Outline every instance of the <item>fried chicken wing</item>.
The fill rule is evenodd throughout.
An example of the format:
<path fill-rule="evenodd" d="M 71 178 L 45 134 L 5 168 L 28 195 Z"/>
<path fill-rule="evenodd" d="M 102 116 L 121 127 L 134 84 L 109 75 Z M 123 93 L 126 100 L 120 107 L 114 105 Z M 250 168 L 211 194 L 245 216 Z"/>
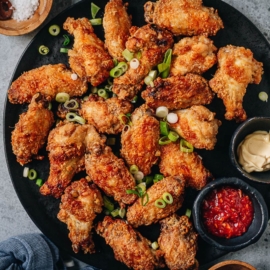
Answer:
<path fill-rule="evenodd" d="M 40 189 L 40 193 L 43 195 L 51 195 L 58 199 L 61 196 L 64 190 L 69 184 L 75 174 L 85 168 L 84 156 L 85 154 L 86 144 L 85 140 L 86 136 L 91 136 L 88 134 L 95 133 L 99 134 L 95 130 L 93 126 L 89 125 L 84 125 L 76 124 L 73 122 L 64 123 L 66 122 L 60 122 L 55 129 L 50 132 L 48 139 L 47 151 L 49 151 L 50 171 L 48 179 L 42 186 Z M 95 138 L 92 143 L 93 145 L 96 141 L 98 145 L 99 144 Z"/>
<path fill-rule="evenodd" d="M 159 77 L 154 81 L 154 85 L 153 87 L 149 85 L 146 90 L 142 92 L 142 97 L 146 102 L 147 105 L 152 108 L 156 108 L 160 106 L 166 106 L 169 110 L 177 109 L 181 109 L 189 107 L 193 105 L 198 105 L 209 104 L 212 100 L 214 95 L 209 86 L 207 81 L 202 77 L 198 75 L 194 74 L 188 74 L 184 76 L 174 76 L 163 79 Z"/>
<path fill-rule="evenodd" d="M 126 191 L 128 189 L 135 189 L 136 184 L 134 179 L 125 165 L 124 160 L 115 156 L 110 147 L 106 146 L 101 150 L 97 152 L 89 150 L 85 156 L 85 163 L 86 171 L 89 176 L 93 182 L 109 196 L 113 196 L 115 200 L 119 202 L 120 206 L 125 206 L 125 204 L 129 204 L 133 203 L 136 199 L 136 194 L 127 194 Z"/>
<path fill-rule="evenodd" d="M 132 124 L 129 128 L 123 130 L 121 136 L 121 142 L 122 146 L 121 150 L 121 154 L 129 166 L 135 165 L 146 175 L 150 174 L 152 165 L 156 163 L 160 154 L 159 147 L 159 123 L 157 119 L 150 115 L 153 111 L 148 110 L 147 106 L 143 105 L 137 108 L 132 114 L 131 118 Z"/>
<path fill-rule="evenodd" d="M 92 239 L 92 234 L 93 222 L 97 214 L 102 212 L 103 201 L 102 196 L 100 192 L 94 184 L 90 185 L 85 178 L 79 180 L 74 182 L 69 186 L 65 189 L 65 193 L 61 196 L 60 210 L 57 216 L 59 220 L 67 224 L 69 231 L 69 237 L 72 243 L 73 252 L 78 253 L 80 249 L 85 253 L 95 253 L 95 245 Z"/>
<path fill-rule="evenodd" d="M 70 66 L 73 71 L 81 78 L 87 78 L 87 80 L 91 85 L 96 86 L 100 84 L 106 80 L 109 76 L 109 72 L 114 66 L 113 61 L 111 57 L 104 47 L 104 43 L 97 37 L 91 24 L 88 18 L 80 18 L 76 20 L 74 18 L 68 17 L 63 26 L 64 29 L 68 31 L 72 35 L 74 35 L 74 42 L 72 50 L 68 50 L 69 62 Z"/>
<path fill-rule="evenodd" d="M 135 230 L 128 224 L 124 220 L 118 219 L 113 219 L 107 215 L 102 222 L 99 222 L 96 230 L 98 234 L 105 238 L 106 243 L 112 247 L 114 253 L 115 259 L 124 263 L 130 268 L 136 270 L 151 270 L 159 268 L 165 266 L 162 257 L 163 253 L 159 250 L 155 250 L 151 248 L 151 242 L 140 234 L 139 232 Z"/>
<path fill-rule="evenodd" d="M 149 225 L 155 223 L 164 218 L 172 214 L 178 210 L 182 205 L 185 186 L 185 182 L 181 176 L 172 176 L 163 179 L 160 181 L 152 185 L 147 191 L 149 201 L 143 206 L 140 198 L 137 199 L 133 205 L 129 206 L 126 215 L 128 223 L 135 228 L 142 225 Z M 155 204 L 156 200 L 161 199 L 165 191 L 171 194 L 173 201 L 171 204 L 167 204 L 164 208 L 158 208 Z"/>
<path fill-rule="evenodd" d="M 140 52 L 141 56 L 139 60 L 140 64 L 136 69 L 129 68 L 125 74 L 119 77 L 114 79 L 114 82 L 112 90 L 120 99 L 126 99 L 131 100 L 141 89 L 144 82 L 144 79 L 152 68 L 163 61 L 163 56 L 167 49 L 171 47 L 173 43 L 173 39 L 172 34 L 168 31 L 160 28 L 154 25 L 149 25 L 149 24 L 140 28 L 133 26 L 130 30 L 131 35 L 126 43 L 126 48 L 130 51 L 134 53 Z"/>
<path fill-rule="evenodd" d="M 200 190 L 213 178 L 210 172 L 205 168 L 201 159 L 196 152 L 188 153 L 182 152 L 179 147 L 179 143 L 170 143 L 161 147 L 161 152 L 160 161 L 159 165 L 160 171 L 165 177 L 172 176 L 177 176 L 179 175 L 185 180 L 186 186 L 191 187 L 195 189 Z"/>
<path fill-rule="evenodd" d="M 182 216 L 180 217 L 175 214 L 160 221 L 161 227 L 161 231 L 160 235 L 158 239 L 160 250 L 164 252 L 164 256 L 166 264 L 171 270 L 198 270 L 198 263 L 195 258 L 198 247 L 197 241 L 198 235 L 194 232 L 192 224 L 187 216 Z"/>
<path fill-rule="evenodd" d="M 259 84 L 261 80 L 263 72 L 263 64 L 254 59 L 251 50 L 235 46 L 229 45 L 219 49 L 218 54 L 218 69 L 213 78 L 208 82 L 213 91 L 217 93 L 218 97 L 222 99 L 226 109 L 225 119 L 230 120 L 234 119 L 238 122 L 246 121 L 247 116 L 243 106 L 243 98 L 246 92 L 246 89 L 249 83 Z"/>
<path fill-rule="evenodd" d="M 119 61 L 124 61 L 124 56 L 123 58 L 122 53 L 125 49 L 125 44 L 129 36 L 129 30 L 132 26 L 131 19 L 127 12 L 127 7 L 128 3 L 123 4 L 122 0 L 110 0 L 105 7 L 105 11 L 103 19 L 103 24 L 105 35 L 105 44 L 111 56 Z"/>
<path fill-rule="evenodd" d="M 170 127 L 174 130 L 183 138 L 193 145 L 195 148 L 211 150 L 213 149 L 217 141 L 216 136 L 218 132 L 218 129 L 221 124 L 221 120 L 215 119 L 215 114 L 205 107 L 201 105 L 195 105 L 187 109 L 179 110 L 175 111 L 178 117 L 178 121 L 174 124 L 170 124 Z"/>
<path fill-rule="evenodd" d="M 89 99 L 85 102 L 82 103 L 80 113 L 83 118 L 90 124 L 92 124 L 96 128 L 98 132 L 103 133 L 113 134 L 117 134 L 121 132 L 124 126 L 124 122 L 119 118 L 122 114 L 126 114 L 131 112 L 133 108 L 132 104 L 128 101 L 119 99 L 115 97 L 110 98 L 105 100 L 105 99 L 96 95 L 90 95 Z"/>
<path fill-rule="evenodd" d="M 8 91 L 8 98 L 11 103 L 16 104 L 29 103 L 34 95 L 39 92 L 41 94 L 49 96 L 54 99 L 58 92 L 64 92 L 70 95 L 71 97 L 76 96 L 80 96 L 84 94 L 87 90 L 87 80 L 78 78 L 77 80 L 71 79 L 72 71 L 67 68 L 64 64 L 53 64 L 55 65 L 48 64 L 31 70 L 24 73 L 12 83 Z"/>
<path fill-rule="evenodd" d="M 13 153 L 16 155 L 17 160 L 22 166 L 29 162 L 33 159 L 43 159 L 44 156 L 38 155 L 39 150 L 45 145 L 49 132 L 54 122 L 54 119 L 52 111 L 48 109 L 49 103 L 51 99 L 47 96 L 37 93 L 33 97 L 27 111 L 21 114 L 18 123 L 16 124 L 11 136 L 11 141 Z"/>
<path fill-rule="evenodd" d="M 223 28 L 223 23 L 217 12 L 214 8 L 204 7 L 201 0 L 160 0 L 156 2 L 146 2 L 144 6 L 145 15 L 145 19 L 147 23 L 153 23 L 172 32 L 175 35 L 180 35 L 191 36 L 200 35 L 211 36 L 216 34 L 219 29 Z"/>
<path fill-rule="evenodd" d="M 175 76 L 178 75 L 184 75 L 187 73 L 191 73 L 202 74 L 213 66 L 217 61 L 216 53 L 217 49 L 214 45 L 212 40 L 202 35 L 198 36 L 188 37 L 182 39 L 174 45 L 172 53 L 172 61 L 171 65 L 170 74 Z"/>

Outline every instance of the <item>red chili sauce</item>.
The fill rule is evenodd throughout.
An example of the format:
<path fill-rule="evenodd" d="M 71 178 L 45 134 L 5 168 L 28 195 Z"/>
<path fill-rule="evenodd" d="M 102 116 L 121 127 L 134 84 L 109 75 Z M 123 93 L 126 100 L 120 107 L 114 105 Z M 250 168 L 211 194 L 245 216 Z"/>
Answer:
<path fill-rule="evenodd" d="M 226 186 L 218 189 L 213 190 L 206 198 L 203 202 L 202 210 L 202 214 L 204 221 L 204 223 L 209 232 L 217 237 L 228 238 L 239 236 L 246 232 L 253 219 L 254 211 L 253 205 L 249 197 L 245 194 L 239 189 Z"/>

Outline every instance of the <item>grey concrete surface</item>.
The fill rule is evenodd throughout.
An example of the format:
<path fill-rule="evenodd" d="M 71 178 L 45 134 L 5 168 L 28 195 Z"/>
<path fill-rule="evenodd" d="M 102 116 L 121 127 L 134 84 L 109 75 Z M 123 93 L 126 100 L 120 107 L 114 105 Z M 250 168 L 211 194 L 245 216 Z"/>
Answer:
<path fill-rule="evenodd" d="M 0 143 L 0 241 L 4 240 L 11 236 L 19 234 L 39 231 L 27 214 L 21 205 L 19 200 L 13 188 L 6 164 L 4 151 L 3 138 L 3 130 L 2 121 L 0 121 L 0 132 L 1 136 Z M 3 119 L 4 105 L 7 89 L 15 67 L 21 55 L 29 42 L 38 30 L 24 36 L 11 37 L 0 35 L 0 109 Z M 267 229 L 261 238 L 258 242 L 240 251 L 234 252 L 227 255 L 210 264 L 210 266 L 217 262 L 227 259 L 235 259 L 244 261 L 249 263 L 260 270 L 270 270 L 270 258 L 269 254 L 270 246 L 270 227 L 269 223 Z M 240 11 L 253 22 L 270 42 L 270 0 L 226 0 L 226 2 Z M 78 1 L 74 0 L 66 1 L 54 0 L 53 7 L 47 21 L 65 8 Z"/>

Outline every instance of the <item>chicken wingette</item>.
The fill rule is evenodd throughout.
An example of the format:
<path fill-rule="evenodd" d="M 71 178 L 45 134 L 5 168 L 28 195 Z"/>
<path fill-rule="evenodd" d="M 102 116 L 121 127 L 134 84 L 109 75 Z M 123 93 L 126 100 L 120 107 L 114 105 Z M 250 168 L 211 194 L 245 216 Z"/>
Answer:
<path fill-rule="evenodd" d="M 95 253 L 95 245 L 92 239 L 93 222 L 97 214 L 102 212 L 103 201 L 102 196 L 100 192 L 94 184 L 89 184 L 85 177 L 81 179 L 73 182 L 66 188 L 64 193 L 61 198 L 60 210 L 57 216 L 59 220 L 67 224 L 69 232 L 69 237 L 72 243 L 73 252 L 77 253 L 81 250 L 85 253 Z"/>

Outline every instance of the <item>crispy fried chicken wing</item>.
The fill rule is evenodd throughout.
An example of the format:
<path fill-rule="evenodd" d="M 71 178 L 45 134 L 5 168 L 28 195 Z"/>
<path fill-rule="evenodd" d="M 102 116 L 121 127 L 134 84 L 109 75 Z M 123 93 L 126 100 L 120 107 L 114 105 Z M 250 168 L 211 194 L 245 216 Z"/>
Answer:
<path fill-rule="evenodd" d="M 185 186 L 185 182 L 181 176 L 172 176 L 163 179 L 160 181 L 152 185 L 147 191 L 148 196 L 149 200 L 146 205 L 142 205 L 141 198 L 138 198 L 133 205 L 129 206 L 126 214 L 127 220 L 132 227 L 137 227 L 143 225 L 149 225 L 157 222 L 161 219 L 166 217 L 177 211 L 182 205 L 183 201 L 183 197 Z M 155 201 L 162 198 L 162 197 L 165 192 L 170 193 L 173 198 L 172 204 L 168 204 L 163 208 L 159 208 L 155 205 Z"/>
<path fill-rule="evenodd" d="M 123 58 L 122 53 L 125 49 L 125 44 L 129 36 L 129 30 L 132 26 L 131 19 L 127 12 L 127 3 L 123 4 L 122 0 L 110 0 L 105 7 L 105 11 L 103 19 L 103 24 L 105 35 L 105 44 L 111 56 L 119 61 L 124 61 L 124 56 Z"/>
<path fill-rule="evenodd" d="M 85 102 L 82 103 L 80 113 L 83 118 L 90 124 L 94 125 L 98 132 L 103 133 L 113 134 L 117 134 L 121 132 L 124 126 L 124 122 L 122 121 L 120 117 L 122 114 L 126 114 L 131 112 L 133 108 L 132 104 L 128 101 L 118 99 L 117 97 L 113 97 L 105 100 L 105 99 L 96 95 L 90 95 L 89 99 Z"/>
<path fill-rule="evenodd" d="M 164 256 L 166 264 L 171 270 L 198 270 L 198 263 L 195 258 L 198 247 L 197 241 L 198 235 L 194 232 L 192 224 L 187 216 L 182 216 L 180 217 L 175 214 L 160 221 L 161 227 L 161 231 L 160 235 L 158 239 L 160 250 L 164 252 Z"/>
<path fill-rule="evenodd" d="M 200 190 L 213 178 L 210 172 L 205 168 L 201 159 L 196 152 L 188 153 L 182 152 L 179 147 L 179 143 L 170 143 L 161 147 L 161 152 L 160 161 L 159 165 L 160 171 L 165 177 L 172 176 L 178 176 L 178 175 L 182 176 L 185 181 L 186 185 L 195 189 Z"/>
<path fill-rule="evenodd" d="M 198 36 L 188 37 L 182 39 L 174 45 L 172 55 L 172 62 L 170 72 L 170 74 L 175 76 L 178 75 L 184 75 L 187 73 L 191 73 L 202 74 L 213 66 L 217 61 L 216 53 L 217 49 L 214 45 L 212 40 L 202 35 Z"/>
<path fill-rule="evenodd" d="M 38 155 L 39 150 L 46 144 L 47 137 L 54 122 L 54 119 L 52 111 L 48 109 L 49 104 L 50 100 L 51 100 L 49 96 L 45 96 L 37 92 L 33 97 L 27 111 L 21 114 L 18 123 L 16 124 L 11 136 L 11 141 L 13 153 L 16 155 L 17 160 L 22 166 L 29 162 L 33 159 L 43 159 L 43 156 Z"/>
<path fill-rule="evenodd" d="M 110 147 L 107 146 L 97 152 L 89 150 L 86 154 L 85 159 L 85 163 L 86 171 L 89 176 L 94 183 L 108 195 L 114 197 L 114 199 L 120 203 L 120 206 L 133 203 L 136 199 L 136 194 L 127 194 L 126 191 L 128 189 L 135 189 L 136 184 L 134 179 L 125 165 L 124 160 L 115 156 Z"/>
<path fill-rule="evenodd" d="M 55 65 L 48 64 L 31 70 L 24 73 L 12 83 L 8 91 L 8 98 L 11 103 L 16 104 L 29 103 L 31 100 L 34 94 L 39 93 L 50 96 L 53 100 L 58 92 L 64 92 L 70 95 L 71 97 L 76 96 L 80 96 L 84 94 L 87 90 L 87 81 L 84 79 L 71 80 L 72 71 L 67 68 L 64 64 L 53 64 Z"/>
<path fill-rule="evenodd" d="M 198 105 L 209 104 L 212 100 L 214 95 L 209 86 L 207 81 L 202 77 L 198 75 L 194 74 L 188 74 L 184 76 L 174 76 L 163 79 L 159 77 L 154 81 L 154 85 L 153 87 L 149 85 L 146 90 L 142 92 L 142 98 L 145 99 L 147 105 L 152 108 L 156 108 L 160 106 L 166 106 L 169 110 L 177 109 L 181 109 L 189 107 L 193 105 Z"/>
<path fill-rule="evenodd" d="M 218 132 L 218 129 L 221 124 L 221 120 L 215 119 L 215 114 L 205 107 L 201 105 L 195 105 L 187 109 L 179 110 L 175 111 L 178 117 L 178 121 L 174 124 L 170 124 L 170 127 L 174 130 L 183 138 L 193 145 L 195 148 L 211 150 L 213 149 L 217 141 L 216 136 Z"/>
<path fill-rule="evenodd" d="M 121 136 L 121 142 L 122 146 L 121 150 L 121 154 L 129 166 L 135 165 L 145 174 L 143 175 L 148 175 L 151 171 L 151 167 L 156 163 L 160 154 L 159 147 L 159 123 L 157 119 L 150 115 L 153 112 L 144 105 L 140 106 L 132 114 L 131 118 L 132 124 L 129 128 L 123 130 Z"/>
<path fill-rule="evenodd" d="M 94 243 L 92 239 L 92 234 L 93 222 L 97 214 L 102 212 L 103 201 L 102 196 L 100 192 L 94 184 L 90 185 L 85 178 L 83 178 L 74 182 L 69 186 L 65 189 L 65 193 L 61 196 L 60 210 L 57 216 L 59 220 L 67 224 L 69 231 L 69 237 L 72 243 L 73 252 L 78 253 L 80 249 L 85 253 L 95 253 L 95 247 Z"/>
<path fill-rule="evenodd" d="M 47 151 L 49 151 L 50 171 L 48 180 L 44 183 L 40 189 L 41 195 L 51 195 L 58 199 L 61 196 L 64 190 L 69 184 L 76 173 L 84 169 L 85 161 L 84 163 L 84 158 L 86 146 L 85 138 L 93 133 L 99 136 L 93 126 L 89 125 L 84 125 L 76 124 L 72 122 L 64 123 L 66 122 L 60 122 L 55 129 L 51 131 L 48 138 Z M 94 138 L 91 145 L 94 145 L 94 143 L 99 144 L 98 140 Z"/>
<path fill-rule="evenodd" d="M 135 230 L 128 224 L 124 220 L 118 219 L 114 219 L 108 216 L 106 216 L 102 222 L 99 222 L 96 230 L 98 234 L 105 238 L 106 243 L 112 247 L 116 259 L 126 264 L 130 268 L 136 270 L 151 270 L 165 266 L 162 257 L 163 253 L 159 250 L 155 250 L 151 248 L 151 242 L 140 234 L 139 232 Z"/>
<path fill-rule="evenodd" d="M 220 48 L 218 52 L 218 69 L 215 74 L 213 78 L 209 82 L 210 86 L 213 91 L 217 93 L 218 97 L 222 99 L 226 109 L 225 119 L 230 120 L 235 119 L 238 123 L 246 120 L 247 116 L 245 111 L 243 108 L 243 98 L 246 92 L 246 89 L 249 83 L 259 84 L 261 80 L 263 72 L 263 64 L 257 61 L 253 58 L 253 54 L 251 50 L 236 46 L 228 45 L 228 46 Z"/>
<path fill-rule="evenodd" d="M 202 5 L 202 0 L 160 0 L 156 2 L 146 2 L 144 6 L 145 15 L 145 19 L 147 23 L 153 23 L 172 32 L 175 35 L 183 35 L 188 36 L 203 35 L 207 36 L 211 35 L 215 35 L 219 29 L 223 28 L 223 23 L 217 12 L 214 8 L 209 8 Z"/>
<path fill-rule="evenodd" d="M 68 17 L 63 26 L 64 29 L 68 31 L 72 35 L 74 35 L 74 42 L 73 49 L 68 51 L 69 59 L 69 63 L 72 70 L 77 73 L 80 78 L 86 77 L 88 82 L 92 84 L 90 85 L 96 86 L 100 84 L 106 80 L 109 76 L 109 72 L 114 66 L 113 61 L 111 57 L 104 47 L 104 43 L 97 37 L 91 24 L 88 18 L 80 18 L 76 20 L 74 18 Z"/>
<path fill-rule="evenodd" d="M 144 82 L 144 79 L 152 68 L 163 61 L 163 56 L 167 49 L 171 47 L 173 43 L 173 39 L 172 34 L 168 31 L 160 28 L 154 25 L 149 24 L 140 28 L 133 26 L 130 31 L 131 35 L 126 43 L 126 48 L 130 51 L 135 53 L 140 52 L 141 56 L 139 60 L 140 64 L 138 68 L 135 69 L 129 68 L 125 74 L 119 77 L 114 79 L 114 82 L 112 90 L 120 99 L 127 99 L 131 100 L 141 89 Z"/>

